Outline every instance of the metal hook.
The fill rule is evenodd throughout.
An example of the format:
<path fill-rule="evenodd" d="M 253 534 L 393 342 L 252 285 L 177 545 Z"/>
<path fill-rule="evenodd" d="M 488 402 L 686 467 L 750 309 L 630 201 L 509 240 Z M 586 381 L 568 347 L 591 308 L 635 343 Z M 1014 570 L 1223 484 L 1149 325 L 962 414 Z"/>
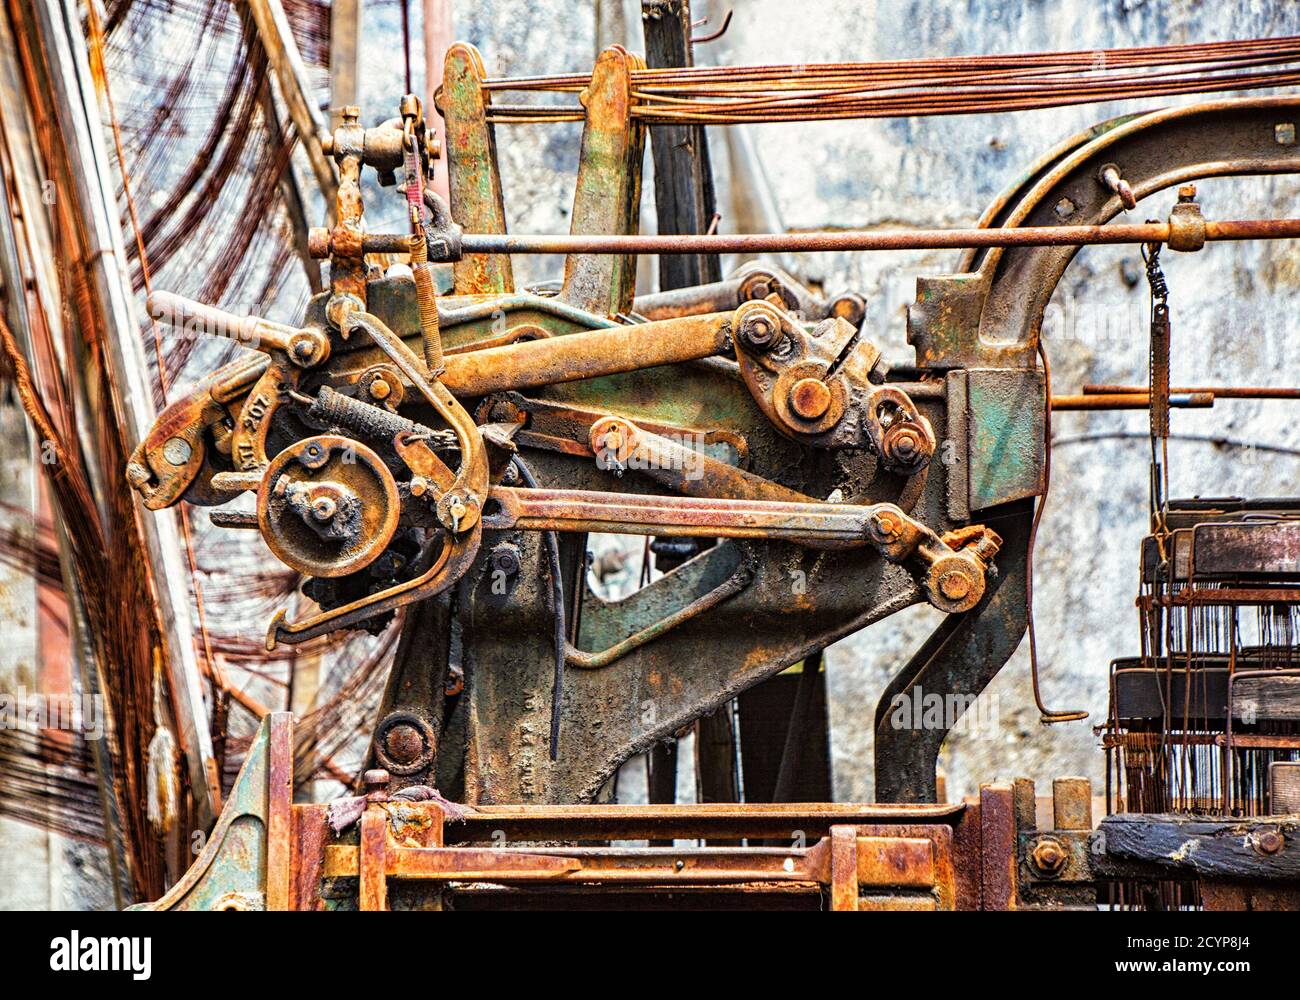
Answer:
<path fill-rule="evenodd" d="M 713 41 L 723 36 L 728 29 L 733 16 L 734 10 L 729 8 L 726 13 L 721 27 L 715 32 L 705 36 L 691 37 L 690 41 L 692 45 L 704 43 Z M 708 19 L 704 18 L 699 24 L 707 23 Z"/>

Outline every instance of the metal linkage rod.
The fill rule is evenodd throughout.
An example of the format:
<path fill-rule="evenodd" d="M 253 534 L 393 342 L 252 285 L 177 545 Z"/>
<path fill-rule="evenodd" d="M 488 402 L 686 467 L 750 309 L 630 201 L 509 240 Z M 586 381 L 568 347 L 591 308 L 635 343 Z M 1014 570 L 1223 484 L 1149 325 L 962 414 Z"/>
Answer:
<path fill-rule="evenodd" d="M 679 254 L 958 249 L 988 247 L 1097 245 L 1104 244 L 1167 243 L 1172 229 L 1167 223 L 1098 225 L 924 230 L 852 231 L 800 233 L 650 235 L 598 235 L 546 234 L 542 235 L 464 234 L 464 253 L 554 254 Z M 1300 218 L 1223 221 L 1205 221 L 1206 242 L 1258 239 L 1291 239 L 1300 237 Z"/>

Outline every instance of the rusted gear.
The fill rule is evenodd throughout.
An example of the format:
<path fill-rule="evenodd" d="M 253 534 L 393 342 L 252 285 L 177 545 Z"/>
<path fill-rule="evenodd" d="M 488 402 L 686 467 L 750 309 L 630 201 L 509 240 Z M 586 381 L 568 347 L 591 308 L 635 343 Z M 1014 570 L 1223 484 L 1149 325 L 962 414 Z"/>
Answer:
<path fill-rule="evenodd" d="M 297 571 L 315 577 L 341 577 L 366 567 L 380 555 L 391 541 L 397 527 L 400 510 L 398 489 L 392 474 L 374 451 L 356 440 L 338 435 L 320 435 L 297 442 L 275 456 L 264 473 L 257 497 L 258 522 L 263 538 L 278 558 Z"/>

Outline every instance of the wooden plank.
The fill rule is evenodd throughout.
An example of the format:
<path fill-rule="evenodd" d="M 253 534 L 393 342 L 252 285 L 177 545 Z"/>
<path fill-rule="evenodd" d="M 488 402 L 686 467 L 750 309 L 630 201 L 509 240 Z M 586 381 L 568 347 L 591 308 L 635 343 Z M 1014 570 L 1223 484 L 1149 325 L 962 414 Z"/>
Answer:
<path fill-rule="evenodd" d="M 1300 676 L 1291 675 L 1271 676 L 1256 675 L 1235 678 L 1231 686 L 1232 710 L 1233 716 L 1248 723 L 1259 721 L 1300 721 Z"/>
<path fill-rule="evenodd" d="M 1216 820 L 1168 814 L 1118 814 L 1104 818 L 1099 827 L 1104 844 L 1104 856 L 1093 858 L 1093 865 L 1104 873 L 1110 863 L 1139 863 L 1167 872 L 1170 876 L 1194 874 L 1204 877 L 1262 880 L 1300 879 L 1300 843 L 1298 831 L 1300 820 Z M 1260 836 L 1273 833 L 1282 837 L 1282 845 L 1270 854 L 1261 849 Z"/>

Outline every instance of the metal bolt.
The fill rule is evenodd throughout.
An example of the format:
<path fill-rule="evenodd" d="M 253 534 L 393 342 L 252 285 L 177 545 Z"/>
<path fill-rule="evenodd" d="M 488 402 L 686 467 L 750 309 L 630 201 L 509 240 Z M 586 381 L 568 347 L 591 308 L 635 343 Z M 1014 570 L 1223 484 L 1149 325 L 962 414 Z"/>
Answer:
<path fill-rule="evenodd" d="M 1130 185 L 1123 177 L 1118 167 L 1114 164 L 1106 164 L 1101 169 L 1099 176 L 1101 183 L 1118 196 L 1125 209 L 1131 210 L 1136 207 L 1136 197 Z"/>
<path fill-rule="evenodd" d="M 970 594 L 971 582 L 967 575 L 954 570 L 943 574 L 939 581 L 939 588 L 944 597 L 953 601 L 960 601 Z"/>
<path fill-rule="evenodd" d="M 337 504 L 333 499 L 327 496 L 316 497 L 312 502 L 311 509 L 313 517 L 319 521 L 326 521 L 332 518 L 337 512 Z"/>
<path fill-rule="evenodd" d="M 1178 201 L 1183 203 L 1194 201 L 1198 190 L 1194 184 L 1181 185 L 1178 191 Z"/>
<path fill-rule="evenodd" d="M 1045 838 L 1038 841 L 1034 846 L 1030 855 L 1030 861 L 1035 870 L 1040 874 L 1046 876 L 1055 876 L 1060 874 L 1066 866 L 1068 855 L 1060 842 L 1052 838 Z"/>
<path fill-rule="evenodd" d="M 384 769 L 372 769 L 364 772 L 363 780 L 367 793 L 372 796 L 385 794 L 390 780 L 390 773 Z"/>
<path fill-rule="evenodd" d="M 776 334 L 776 329 L 771 321 L 765 316 L 752 316 L 745 321 L 741 328 L 741 339 L 754 350 L 764 351 L 771 347 L 774 342 Z"/>
<path fill-rule="evenodd" d="M 409 486 L 409 490 L 412 496 L 418 497 L 424 495 L 427 491 L 429 483 L 423 476 L 414 476 L 411 480 Z"/>
<path fill-rule="evenodd" d="M 1275 140 L 1277 144 L 1287 146 L 1296 144 L 1296 128 L 1294 123 L 1287 122 L 1276 124 L 1274 130 Z"/>
<path fill-rule="evenodd" d="M 1279 853 L 1285 845 L 1285 840 L 1281 832 L 1275 828 L 1256 831 L 1251 837 L 1251 845 L 1259 853 L 1265 855 L 1271 855 Z"/>
<path fill-rule="evenodd" d="M 516 547 L 508 543 L 502 543 L 493 548 L 491 555 L 491 564 L 494 570 L 510 575 L 517 573 L 520 567 L 520 560 L 519 553 Z"/>
<path fill-rule="evenodd" d="M 424 750 L 424 743 L 420 733 L 415 727 L 407 723 L 400 723 L 391 727 L 385 735 L 384 743 L 386 752 L 392 760 L 404 765 L 414 763 Z"/>
<path fill-rule="evenodd" d="M 192 456 L 192 449 L 189 443 L 180 437 L 173 437 L 166 441 L 163 447 L 163 457 L 170 464 L 174 466 L 181 466 L 188 462 Z"/>
<path fill-rule="evenodd" d="M 885 439 L 886 450 L 891 459 L 908 465 L 917 458 L 921 450 L 921 440 L 915 429 L 905 427 L 900 429 Z"/>
<path fill-rule="evenodd" d="M 899 527 L 896 521 L 888 514 L 881 513 L 876 515 L 875 522 L 875 527 L 880 536 L 888 540 L 894 538 L 898 533 Z"/>
<path fill-rule="evenodd" d="M 369 393 L 372 398 L 376 400 L 383 400 L 388 398 L 392 390 L 388 382 L 382 378 L 375 378 L 370 384 L 369 389 Z"/>
<path fill-rule="evenodd" d="M 831 392 L 823 382 L 815 378 L 802 378 L 795 382 L 789 393 L 789 402 L 792 409 L 798 416 L 808 420 L 815 420 L 823 416 L 831 406 Z"/>

